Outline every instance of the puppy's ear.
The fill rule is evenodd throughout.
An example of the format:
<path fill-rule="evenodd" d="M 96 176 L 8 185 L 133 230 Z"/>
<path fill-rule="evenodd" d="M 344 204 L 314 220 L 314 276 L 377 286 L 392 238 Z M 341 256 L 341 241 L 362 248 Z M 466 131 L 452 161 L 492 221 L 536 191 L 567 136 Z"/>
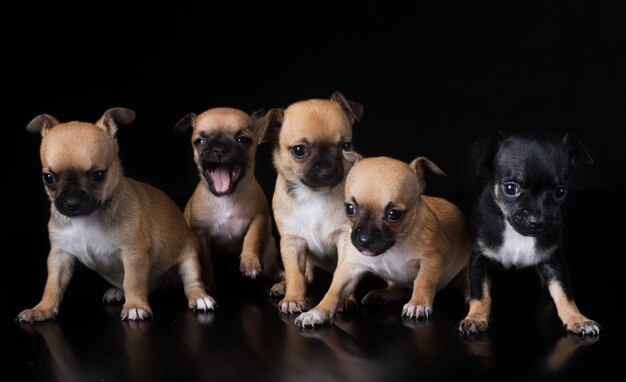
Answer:
<path fill-rule="evenodd" d="M 345 159 L 349 162 L 351 162 L 356 164 L 359 160 L 363 159 L 363 156 L 360 154 L 354 151 L 343 151 L 343 155 Z"/>
<path fill-rule="evenodd" d="M 491 170 L 493 169 L 493 163 L 496 155 L 504 138 L 504 137 L 500 132 L 491 137 L 474 143 L 470 146 L 470 159 L 472 163 L 474 171 L 477 174 L 484 168 Z"/>
<path fill-rule="evenodd" d="M 261 137 L 260 143 L 275 143 L 278 141 L 278 137 L 279 129 L 281 128 L 284 121 L 284 115 L 285 109 L 281 108 L 273 108 L 268 111 L 264 116 L 258 119 L 254 123 L 256 124 L 255 129 L 259 132 L 259 136 Z"/>
<path fill-rule="evenodd" d="M 252 134 L 256 143 L 259 144 L 263 141 L 266 128 L 266 121 L 264 117 L 265 115 L 265 109 L 262 108 L 257 110 L 250 114 L 250 119 L 251 117 L 252 123 L 248 127 L 248 129 Z"/>
<path fill-rule="evenodd" d="M 364 108 L 360 103 L 346 99 L 342 93 L 336 90 L 331 96 L 331 101 L 338 102 L 342 108 L 344 112 L 352 125 L 355 121 L 359 123 L 364 112 Z"/>
<path fill-rule="evenodd" d="M 196 121 L 197 115 L 194 113 L 189 113 L 179 120 L 174 127 L 175 132 L 181 132 L 185 131 L 190 128 L 194 128 L 196 125 Z"/>
<path fill-rule="evenodd" d="M 41 114 L 31 120 L 26 127 L 26 130 L 30 133 L 39 133 L 43 137 L 50 129 L 59 124 L 58 120 L 52 116 L 47 114 Z"/>
<path fill-rule="evenodd" d="M 588 165 L 593 165 L 593 160 L 589 153 L 583 145 L 581 141 L 572 133 L 568 133 L 563 137 L 563 142 L 567 149 L 569 155 L 570 163 L 571 168 L 577 167 L 581 162 L 585 163 Z"/>
<path fill-rule="evenodd" d="M 117 132 L 117 126 L 119 123 L 124 124 L 128 124 L 132 122 L 135 118 L 135 112 L 131 109 L 115 107 L 108 109 L 96 123 L 97 126 L 104 129 L 114 140 Z"/>
<path fill-rule="evenodd" d="M 432 161 L 425 157 L 416 157 L 409 165 L 409 166 L 420 180 L 423 180 L 424 174 L 424 169 L 427 168 L 432 172 L 437 175 L 442 176 L 447 176 L 447 174 L 436 165 Z"/>

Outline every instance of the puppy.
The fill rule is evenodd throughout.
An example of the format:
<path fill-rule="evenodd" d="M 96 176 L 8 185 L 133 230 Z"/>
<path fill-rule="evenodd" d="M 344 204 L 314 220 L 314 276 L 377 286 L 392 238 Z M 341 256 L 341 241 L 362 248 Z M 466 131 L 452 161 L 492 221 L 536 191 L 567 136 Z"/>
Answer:
<path fill-rule="evenodd" d="M 210 254 L 217 256 L 224 253 L 240 255 L 240 271 L 248 277 L 255 278 L 264 271 L 267 276 L 274 279 L 280 279 L 282 275 L 278 262 L 278 254 L 272 232 L 272 224 L 268 201 L 254 174 L 256 149 L 262 138 L 262 127 L 258 122 L 263 115 L 262 110 L 249 115 L 241 110 L 230 108 L 212 108 L 199 115 L 192 113 L 179 120 L 175 130 L 182 131 L 193 128 L 191 140 L 195 160 L 200 176 L 200 181 L 185 208 L 184 215 L 191 228 L 199 236 L 203 249 L 204 282 L 213 283 Z"/>
<path fill-rule="evenodd" d="M 182 213 L 170 198 L 152 186 L 125 177 L 118 156 L 118 144 L 116 140 L 117 123 L 132 123 L 135 113 L 129 109 L 113 108 L 106 111 L 96 123 L 76 122 L 60 123 L 49 115 L 43 114 L 36 117 L 26 126 L 28 132 L 42 134 L 40 150 L 44 186 L 51 203 L 51 215 L 48 223 L 50 250 L 47 262 L 48 275 L 42 299 L 34 308 L 25 310 L 16 317 L 20 321 L 41 321 L 55 318 L 65 290 L 69 282 L 77 261 L 94 270 L 115 287 L 105 293 L 103 298 L 105 302 L 125 301 L 121 313 L 122 319 L 139 320 L 153 316 L 148 301 L 148 294 L 168 271 L 178 265 L 190 309 L 212 310 L 215 302 L 205 291 L 200 272 L 199 242 L 185 222 Z"/>
<path fill-rule="evenodd" d="M 402 315 L 411 318 L 428 318 L 433 312 L 432 306 L 436 292 L 457 279 L 464 293 L 468 291 L 468 273 L 467 268 L 470 255 L 471 241 L 465 226 L 463 213 L 454 205 L 443 199 L 424 195 L 424 168 L 438 175 L 445 175 L 442 170 L 425 157 L 418 157 L 409 164 L 386 157 L 378 157 L 358 160 L 347 177 L 345 189 L 345 213 L 349 219 L 344 225 L 338 246 L 338 263 L 328 292 L 315 308 L 298 316 L 294 322 L 301 327 L 316 326 L 331 322 L 335 313 L 365 273 L 372 273 L 388 281 L 388 289 L 369 292 L 363 299 L 363 303 L 383 303 L 410 297 L 410 301 L 403 306 Z"/>
<path fill-rule="evenodd" d="M 484 151 L 484 164 L 480 172 L 477 193 L 472 215 L 472 253 L 470 263 L 471 298 L 467 317 L 458 324 L 458 330 L 467 334 L 483 332 L 488 329 L 491 303 L 488 267 L 492 264 L 497 264 L 505 268 L 535 267 L 543 278 L 556 305 L 558 314 L 566 330 L 574 333 L 595 335 L 599 334 L 600 326 L 580 313 L 573 299 L 563 253 L 562 235 L 563 225 L 560 208 L 567 196 L 571 171 L 582 161 L 592 165 L 592 159 L 582 144 L 573 136 L 568 134 L 559 142 L 553 142 L 542 138 L 518 136 L 505 137 L 495 136 Z"/>
<path fill-rule="evenodd" d="M 330 272 L 334 270 L 337 261 L 336 246 L 340 228 L 345 218 L 343 211 L 343 191 L 345 176 L 353 164 L 344 157 L 345 152 L 352 152 L 352 126 L 355 121 L 359 121 L 363 113 L 362 105 L 348 100 L 340 93 L 336 91 L 329 100 L 311 99 L 297 102 L 284 109 L 271 109 L 264 118 L 265 141 L 274 143 L 273 161 L 277 177 L 272 203 L 273 212 L 280 238 L 280 251 L 285 273 L 285 281 L 272 286 L 271 294 L 285 295 L 278 305 L 280 311 L 286 313 L 300 312 L 305 308 L 306 286 L 313 281 L 313 266 L 318 266 Z"/>

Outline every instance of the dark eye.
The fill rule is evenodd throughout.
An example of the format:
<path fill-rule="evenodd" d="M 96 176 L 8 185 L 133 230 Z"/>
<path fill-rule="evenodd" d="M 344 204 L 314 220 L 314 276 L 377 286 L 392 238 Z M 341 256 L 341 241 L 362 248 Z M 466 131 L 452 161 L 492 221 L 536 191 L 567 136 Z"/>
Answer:
<path fill-rule="evenodd" d="M 250 138 L 246 136 L 242 135 L 236 138 L 236 139 L 238 143 L 245 144 L 250 144 L 252 142 L 251 138 Z"/>
<path fill-rule="evenodd" d="M 555 189 L 554 193 L 554 197 L 557 199 L 563 199 L 566 195 L 567 194 L 567 190 L 565 186 L 557 186 Z"/>
<path fill-rule="evenodd" d="M 48 185 L 53 185 L 56 183 L 56 179 L 55 175 L 49 172 L 47 172 L 43 174 L 43 181 Z"/>
<path fill-rule="evenodd" d="M 403 218 L 404 214 L 405 213 L 396 209 L 392 209 L 388 211 L 386 217 L 390 222 L 397 222 L 399 221 Z"/>
<path fill-rule="evenodd" d="M 341 148 L 341 150 L 347 151 L 351 150 L 352 146 L 350 142 L 342 142 L 340 146 Z"/>
<path fill-rule="evenodd" d="M 98 183 L 104 180 L 106 174 L 105 171 L 101 170 L 96 170 L 92 172 L 89 175 L 90 180 L 95 183 Z"/>
<path fill-rule="evenodd" d="M 352 217 L 356 212 L 356 206 L 350 203 L 346 203 L 345 206 L 345 211 L 347 216 Z"/>
<path fill-rule="evenodd" d="M 302 145 L 298 145 L 291 148 L 291 150 L 292 154 L 297 157 L 300 158 L 304 156 L 308 153 L 308 150 L 306 146 Z"/>
<path fill-rule="evenodd" d="M 199 137 L 201 138 L 198 138 L 193 142 L 197 145 L 205 145 L 207 143 L 207 139 L 203 137 Z"/>
<path fill-rule="evenodd" d="M 517 184 L 513 183 L 506 183 L 502 186 L 505 194 L 512 197 L 517 196 L 520 194 L 519 186 Z"/>

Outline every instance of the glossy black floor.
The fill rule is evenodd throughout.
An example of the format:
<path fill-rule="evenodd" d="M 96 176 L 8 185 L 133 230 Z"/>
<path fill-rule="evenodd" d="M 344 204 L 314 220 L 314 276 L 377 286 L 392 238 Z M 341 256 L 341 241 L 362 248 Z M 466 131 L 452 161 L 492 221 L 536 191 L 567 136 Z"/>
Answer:
<path fill-rule="evenodd" d="M 599 337 L 577 337 L 563 332 L 552 302 L 542 290 L 533 271 L 499 272 L 494 279 L 492 327 L 488 333 L 472 337 L 458 336 L 454 327 L 466 310 L 459 292 L 441 291 L 435 301 L 435 312 L 430 320 L 408 320 L 400 317 L 402 304 L 367 308 L 337 318 L 331 326 L 314 330 L 301 330 L 293 324 L 293 317 L 278 314 L 275 302 L 268 296 L 269 280 L 245 280 L 235 271 L 219 273 L 220 289 L 214 293 L 220 307 L 214 313 L 194 314 L 187 310 L 182 290 L 157 291 L 150 297 L 155 319 L 138 323 L 119 321 L 120 306 L 101 304 L 101 296 L 108 284 L 83 266 L 78 268 L 68 289 L 57 320 L 33 325 L 14 323 L 15 314 L 39 301 L 45 279 L 45 259 L 48 247 L 44 221 L 34 221 L 31 229 L 18 231 L 2 239 L 5 263 L 2 268 L 4 287 L 3 339 L 5 353 L 4 380 L 35 381 L 332 381 L 455 380 L 587 380 L 599 377 L 603 380 L 623 380 L 625 359 L 622 314 L 623 271 L 617 261 L 623 231 L 619 225 L 607 222 L 607 209 L 619 217 L 624 215 L 623 193 L 579 191 L 572 194 L 566 205 L 568 259 L 577 303 L 583 313 L 602 324 L 603 332 Z M 321 297 L 330 280 L 330 275 L 320 273 L 310 298 L 314 302 Z M 359 286 L 359 294 L 380 285 L 380 281 L 370 277 Z M 452 196 L 460 205 L 465 197 Z"/>

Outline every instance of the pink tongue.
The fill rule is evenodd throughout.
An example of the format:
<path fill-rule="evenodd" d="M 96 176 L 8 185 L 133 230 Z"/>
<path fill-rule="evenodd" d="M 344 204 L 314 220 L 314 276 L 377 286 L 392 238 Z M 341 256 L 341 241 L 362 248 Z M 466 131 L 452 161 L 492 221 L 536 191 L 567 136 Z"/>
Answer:
<path fill-rule="evenodd" d="M 224 166 L 217 166 L 214 171 L 212 175 L 213 183 L 215 190 L 220 193 L 226 192 L 230 189 L 231 183 L 230 172 L 228 168 Z"/>

